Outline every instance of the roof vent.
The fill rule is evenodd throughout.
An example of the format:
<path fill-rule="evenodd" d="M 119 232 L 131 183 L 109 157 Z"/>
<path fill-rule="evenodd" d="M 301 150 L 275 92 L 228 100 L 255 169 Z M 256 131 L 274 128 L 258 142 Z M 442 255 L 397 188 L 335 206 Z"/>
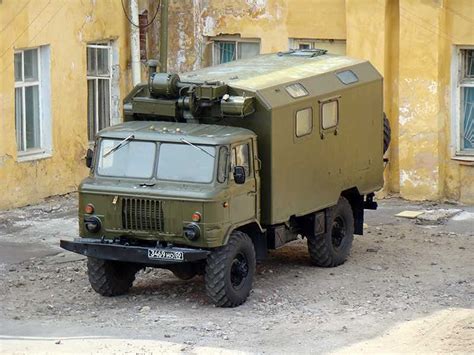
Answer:
<path fill-rule="evenodd" d="M 289 51 L 285 52 L 278 52 L 278 56 L 288 56 L 307 57 L 314 57 L 323 55 L 327 53 L 327 49 L 290 49 Z"/>

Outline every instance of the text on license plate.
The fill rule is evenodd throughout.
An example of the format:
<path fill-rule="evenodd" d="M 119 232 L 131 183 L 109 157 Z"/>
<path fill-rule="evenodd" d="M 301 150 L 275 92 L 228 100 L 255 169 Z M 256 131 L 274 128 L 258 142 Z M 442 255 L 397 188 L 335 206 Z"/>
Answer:
<path fill-rule="evenodd" d="M 167 260 L 172 261 L 182 261 L 184 260 L 184 256 L 183 252 L 177 251 L 168 251 L 161 249 L 148 249 L 148 258 L 151 259 Z"/>

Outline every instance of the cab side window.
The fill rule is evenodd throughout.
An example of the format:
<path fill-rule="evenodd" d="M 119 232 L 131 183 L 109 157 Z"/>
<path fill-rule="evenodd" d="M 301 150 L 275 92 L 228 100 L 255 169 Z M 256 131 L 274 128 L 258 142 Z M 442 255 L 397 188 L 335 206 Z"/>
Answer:
<path fill-rule="evenodd" d="M 250 152 L 249 145 L 250 144 L 246 143 L 237 146 L 232 149 L 231 160 L 231 165 L 232 171 L 235 166 L 240 166 L 244 167 L 246 176 L 249 177 L 250 175 Z"/>

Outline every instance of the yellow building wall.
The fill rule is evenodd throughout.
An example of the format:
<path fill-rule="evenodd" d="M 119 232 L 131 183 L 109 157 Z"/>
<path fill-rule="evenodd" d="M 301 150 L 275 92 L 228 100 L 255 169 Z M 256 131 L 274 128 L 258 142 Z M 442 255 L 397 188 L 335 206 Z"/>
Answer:
<path fill-rule="evenodd" d="M 120 98 L 121 100 L 131 87 L 127 86 L 129 49 L 128 42 L 128 23 L 123 15 L 120 1 L 112 0 L 89 1 L 71 0 L 58 0 L 54 1 L 40 0 L 2 0 L 0 4 L 0 196 L 0 210 L 37 202 L 48 196 L 65 193 L 76 190 L 79 183 L 89 173 L 84 163 L 84 157 L 88 147 L 87 124 L 86 43 L 109 38 L 115 40 L 119 51 L 120 81 Z M 15 132 L 14 95 L 14 71 L 13 62 L 15 49 L 50 45 L 51 61 L 50 66 L 51 88 L 52 156 L 44 159 L 25 162 L 17 162 L 17 148 Z"/>
<path fill-rule="evenodd" d="M 451 71 L 453 51 L 456 45 L 474 45 L 474 0 L 436 0 L 430 1 L 408 0 L 346 0 L 347 38 L 347 55 L 369 59 L 384 76 L 384 88 L 385 110 L 390 119 L 392 128 L 392 142 L 388 156 L 390 160 L 386 174 L 386 191 L 399 192 L 402 197 L 415 200 L 430 200 L 445 199 L 474 204 L 474 162 L 453 160 L 453 141 L 451 131 L 453 116 L 451 111 L 452 103 Z"/>

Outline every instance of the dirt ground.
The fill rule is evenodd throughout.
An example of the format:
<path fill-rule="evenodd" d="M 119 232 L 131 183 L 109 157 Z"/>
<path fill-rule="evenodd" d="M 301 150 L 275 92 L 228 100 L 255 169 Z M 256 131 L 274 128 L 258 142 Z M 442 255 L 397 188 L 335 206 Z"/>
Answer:
<path fill-rule="evenodd" d="M 232 309 L 215 308 L 206 298 L 202 276 L 185 282 L 177 279 L 168 271 L 147 269 L 139 274 L 129 295 L 106 299 L 94 293 L 88 283 L 84 257 L 60 250 L 59 239 L 71 239 L 77 235 L 76 196 L 70 195 L 48 200 L 42 204 L 0 213 L 0 353 L 119 353 L 140 354 L 163 353 L 222 354 L 243 352 L 268 354 L 281 353 L 474 353 L 474 337 L 473 283 L 474 277 L 474 207 L 420 203 L 416 204 L 393 198 L 379 201 L 379 210 L 366 212 L 365 236 L 356 236 L 351 257 L 344 265 L 331 269 L 310 267 L 305 240 L 299 240 L 271 253 L 268 260 L 258 265 L 253 291 L 245 305 Z M 442 210 L 462 209 L 451 218 L 437 218 L 427 221 L 394 217 L 402 210 Z"/>

